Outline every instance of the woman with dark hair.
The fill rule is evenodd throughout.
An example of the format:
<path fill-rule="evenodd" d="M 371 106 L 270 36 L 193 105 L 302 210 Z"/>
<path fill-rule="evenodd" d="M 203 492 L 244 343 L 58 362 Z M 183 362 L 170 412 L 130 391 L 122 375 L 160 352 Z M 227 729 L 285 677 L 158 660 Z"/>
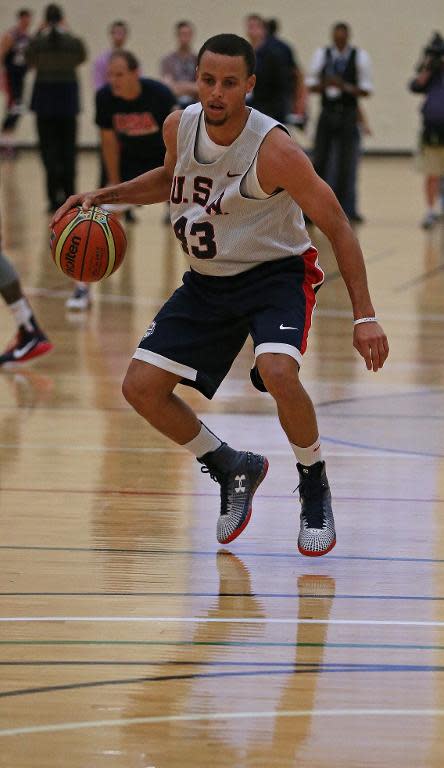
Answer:
<path fill-rule="evenodd" d="M 75 68 L 88 57 L 82 40 L 69 32 L 66 27 L 62 9 L 57 4 L 51 4 L 46 7 L 43 24 L 39 32 L 31 41 L 25 53 L 27 65 L 36 69 L 36 75 L 32 97 L 31 108 L 36 114 L 37 129 L 42 160 L 45 167 L 49 211 L 56 210 L 61 201 L 74 192 L 75 180 L 76 141 L 77 116 L 79 109 L 79 91 Z"/>

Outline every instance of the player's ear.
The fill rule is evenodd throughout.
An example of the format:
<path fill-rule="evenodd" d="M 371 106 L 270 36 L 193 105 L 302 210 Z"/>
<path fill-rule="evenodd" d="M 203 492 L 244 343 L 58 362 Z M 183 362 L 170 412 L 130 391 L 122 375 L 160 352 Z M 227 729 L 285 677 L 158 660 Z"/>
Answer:
<path fill-rule="evenodd" d="M 247 93 L 251 93 L 253 90 L 255 86 L 256 82 L 256 77 L 254 74 L 250 76 L 249 77 L 247 81 Z"/>

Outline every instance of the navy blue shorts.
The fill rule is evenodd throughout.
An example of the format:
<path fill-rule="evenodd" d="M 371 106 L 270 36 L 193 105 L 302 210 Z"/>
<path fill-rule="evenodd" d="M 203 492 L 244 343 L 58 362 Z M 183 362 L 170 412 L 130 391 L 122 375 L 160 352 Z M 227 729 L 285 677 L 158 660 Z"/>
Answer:
<path fill-rule="evenodd" d="M 322 283 L 324 276 L 317 263 L 317 250 L 311 247 L 302 255 L 264 263 L 238 275 L 226 277 L 204 276 L 192 270 L 185 273 L 183 283 L 163 306 L 143 337 L 134 355 L 135 359 L 141 360 L 181 376 L 181 383 L 192 386 L 211 399 L 226 376 L 249 335 L 253 338 L 255 358 L 266 352 L 289 354 L 300 364 L 307 345 L 307 339 L 315 303 L 315 293 Z M 266 392 L 255 365 L 250 376 L 255 387 Z"/>

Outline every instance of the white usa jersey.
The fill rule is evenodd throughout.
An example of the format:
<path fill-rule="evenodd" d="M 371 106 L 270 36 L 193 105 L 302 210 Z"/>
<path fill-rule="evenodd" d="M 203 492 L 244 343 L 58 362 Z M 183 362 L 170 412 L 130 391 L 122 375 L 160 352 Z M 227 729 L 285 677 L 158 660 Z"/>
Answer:
<path fill-rule="evenodd" d="M 201 274 L 215 276 L 230 276 L 246 271 L 262 263 L 302 254 L 312 245 L 306 230 L 301 209 L 285 190 L 264 199 L 254 199 L 243 196 L 240 188 L 242 180 L 253 164 L 264 138 L 279 122 L 252 109 L 243 131 L 217 161 L 210 163 L 199 163 L 195 155 L 200 121 L 204 119 L 201 104 L 193 104 L 184 110 L 179 125 L 177 141 L 177 159 L 171 191 L 171 219 L 174 230 L 192 268 Z"/>

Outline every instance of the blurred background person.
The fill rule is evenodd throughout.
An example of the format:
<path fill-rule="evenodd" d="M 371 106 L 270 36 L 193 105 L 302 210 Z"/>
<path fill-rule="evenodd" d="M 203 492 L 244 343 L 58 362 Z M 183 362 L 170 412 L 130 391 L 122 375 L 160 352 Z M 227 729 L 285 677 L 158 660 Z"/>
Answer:
<path fill-rule="evenodd" d="M 313 154 L 313 161 L 316 172 L 326 181 L 330 181 L 342 207 L 351 221 L 362 221 L 362 217 L 356 209 L 356 191 L 350 196 L 350 190 L 356 179 L 360 155 L 359 146 L 360 141 L 359 120 L 359 98 L 369 96 L 373 91 L 370 57 L 363 49 L 349 46 L 350 29 L 347 23 L 339 22 L 332 27 L 332 45 L 316 50 L 312 59 L 306 83 L 311 93 L 321 93 L 321 110 L 317 126 Z"/>
<path fill-rule="evenodd" d="M 2 87 L 5 92 L 6 100 L 6 108 L 1 130 L 0 146 L 6 155 L 12 157 L 14 153 L 13 135 L 20 116 L 23 112 L 23 93 L 25 76 L 28 68 L 24 56 L 24 51 L 30 40 L 29 30 L 32 19 L 31 11 L 27 9 L 20 9 L 16 15 L 17 21 L 16 25 L 6 32 L 0 40 L 0 59 L 2 71 Z"/>
<path fill-rule="evenodd" d="M 256 83 L 251 97 L 248 101 L 249 105 L 281 122 L 285 122 L 288 110 L 289 90 L 293 88 L 288 83 L 289 70 L 288 65 L 288 50 L 285 54 L 280 40 L 278 45 L 269 35 L 265 20 L 259 14 L 250 14 L 245 20 L 246 35 L 255 51 L 256 59 Z"/>
<path fill-rule="evenodd" d="M 164 160 L 165 150 L 162 134 L 162 129 L 165 119 L 176 106 L 176 97 L 168 87 L 159 81 L 141 77 L 138 58 L 132 53 L 124 50 L 119 50 L 112 53 L 108 68 L 108 84 L 99 90 L 96 95 L 96 123 L 100 130 L 101 148 L 108 183 L 112 185 L 128 180 L 162 165 Z M 86 310 L 90 304 L 90 292 L 88 284 L 78 283 L 73 294 L 66 303 L 67 309 Z"/>
<path fill-rule="evenodd" d="M 440 34 L 436 33 L 425 50 L 415 78 L 410 83 L 410 90 L 415 93 L 425 94 L 425 98 L 421 107 L 422 121 L 421 144 L 424 179 L 424 190 L 427 209 L 422 222 L 423 229 L 431 229 L 439 218 L 439 202 L 441 195 L 441 180 L 444 175 L 444 40 Z"/>
<path fill-rule="evenodd" d="M 299 64 L 296 53 L 293 47 L 278 36 L 280 26 L 277 19 L 269 19 L 266 23 L 269 41 L 281 56 L 285 73 L 285 78 L 287 91 L 286 106 L 286 122 L 297 126 L 301 128 L 305 126 L 307 119 L 307 91 L 302 69 Z"/>
<path fill-rule="evenodd" d="M 94 94 L 108 83 L 108 69 L 110 58 L 113 52 L 124 49 L 129 35 L 129 26 L 124 20 L 116 20 L 110 24 L 108 29 L 111 45 L 94 59 L 92 67 L 92 78 Z M 101 149 L 99 144 L 99 187 L 105 186 L 107 182 L 106 174 Z"/>
<path fill-rule="evenodd" d="M 111 23 L 109 27 L 110 47 L 105 50 L 94 59 L 92 67 L 93 85 L 95 93 L 108 83 L 108 67 L 110 59 L 112 53 L 120 49 L 124 49 L 129 35 L 129 26 L 124 20 L 116 20 Z"/>
<path fill-rule="evenodd" d="M 194 29 L 191 23 L 187 21 L 179 21 L 175 26 L 175 31 L 177 42 L 177 46 L 175 50 L 162 58 L 160 66 L 161 79 L 175 95 L 178 105 L 183 108 L 196 101 L 197 97 L 196 75 L 197 57 L 192 48 Z"/>
<path fill-rule="evenodd" d="M 79 91 L 76 69 L 87 57 L 86 49 L 82 40 L 69 32 L 66 27 L 62 9 L 57 4 L 49 4 L 45 10 L 43 27 L 31 41 L 25 51 L 27 66 L 35 68 L 36 73 L 32 96 L 31 109 L 35 112 L 40 151 L 46 174 L 46 183 L 48 202 L 48 211 L 55 211 L 63 201 L 74 192 L 76 164 L 76 141 L 77 115 L 79 111 Z"/>

